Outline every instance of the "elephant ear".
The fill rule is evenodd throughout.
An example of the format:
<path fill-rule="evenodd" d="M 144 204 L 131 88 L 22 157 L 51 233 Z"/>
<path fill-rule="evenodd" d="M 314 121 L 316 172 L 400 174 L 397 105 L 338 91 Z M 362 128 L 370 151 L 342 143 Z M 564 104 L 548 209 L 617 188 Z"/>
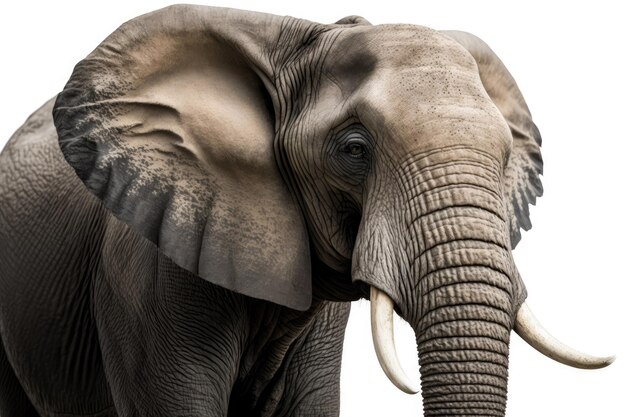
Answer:
<path fill-rule="evenodd" d="M 236 292 L 301 310 L 307 309 L 311 301 L 311 263 L 306 230 L 300 210 L 280 174 L 274 155 L 273 75 L 268 53 L 278 41 L 282 19 L 276 16 L 226 9 L 195 6 L 172 6 L 132 20 L 123 25 L 76 66 L 71 78 L 57 99 L 53 114 L 62 153 L 90 191 L 95 194 L 113 214 L 152 242 L 178 265 L 206 280 Z"/>
<path fill-rule="evenodd" d="M 356 15 L 351 15 L 343 18 L 334 23 L 337 25 L 352 25 L 361 26 L 359 25 L 371 26 L 371 23 L 366 19 L 360 16 Z"/>
<path fill-rule="evenodd" d="M 505 198 L 507 198 L 510 223 L 510 236 L 512 248 L 516 246 L 521 237 L 520 228 L 528 230 L 532 227 L 529 215 L 529 204 L 536 204 L 536 198 L 542 195 L 543 191 L 540 176 L 543 171 L 543 165 L 540 148 L 541 144 L 541 135 L 532 120 L 530 112 L 514 79 L 504 65 L 488 45 L 474 35 L 468 33 L 455 31 L 443 32 L 454 39 L 467 49 L 474 58 L 477 64 L 480 77 L 486 91 L 505 118 L 510 128 L 513 139 L 511 151 L 505 173 Z"/>

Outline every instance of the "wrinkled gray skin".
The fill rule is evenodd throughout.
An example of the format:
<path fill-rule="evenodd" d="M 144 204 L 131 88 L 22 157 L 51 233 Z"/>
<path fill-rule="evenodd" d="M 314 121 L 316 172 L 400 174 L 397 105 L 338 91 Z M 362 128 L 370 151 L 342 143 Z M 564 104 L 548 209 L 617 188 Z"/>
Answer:
<path fill-rule="evenodd" d="M 340 358 L 350 301 L 367 296 L 372 285 L 392 297 L 397 311 L 415 330 L 420 358 L 425 415 L 505 415 L 508 344 L 515 314 L 526 295 L 510 254 L 522 228 L 529 229 L 528 206 L 541 193 L 539 135 L 513 79 L 490 49 L 473 35 L 406 25 L 370 26 L 363 18 L 350 17 L 332 25 L 241 11 L 177 5 L 127 22 L 77 66 L 63 93 L 37 111 L 11 139 L 0 157 L 0 409 L 1 417 L 81 415 L 114 416 L 338 416 Z"/>

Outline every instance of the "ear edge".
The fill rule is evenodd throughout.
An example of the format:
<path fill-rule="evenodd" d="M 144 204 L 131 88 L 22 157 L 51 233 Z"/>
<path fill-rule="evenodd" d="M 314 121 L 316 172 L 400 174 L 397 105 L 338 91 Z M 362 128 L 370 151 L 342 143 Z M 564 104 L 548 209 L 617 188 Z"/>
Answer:
<path fill-rule="evenodd" d="M 334 23 L 337 25 L 358 25 L 356 26 L 365 25 L 372 25 L 368 20 L 360 16 L 356 15 L 351 15 L 343 18 Z"/>
<path fill-rule="evenodd" d="M 540 150 L 542 139 L 538 129 L 532 119 L 530 112 L 522 95 L 514 79 L 502 62 L 486 43 L 478 37 L 470 33 L 461 31 L 442 31 L 463 46 L 475 59 L 481 79 L 488 93 L 506 120 L 511 130 L 513 141 L 509 163 L 505 170 L 506 195 L 508 199 L 508 210 L 510 214 L 510 237 L 512 248 L 516 247 L 521 238 L 521 230 L 530 230 L 532 226 L 529 214 L 529 204 L 535 204 L 537 198 L 543 194 L 543 188 L 540 177 L 543 173 L 543 161 Z M 499 90 L 506 91 L 504 97 Z"/>

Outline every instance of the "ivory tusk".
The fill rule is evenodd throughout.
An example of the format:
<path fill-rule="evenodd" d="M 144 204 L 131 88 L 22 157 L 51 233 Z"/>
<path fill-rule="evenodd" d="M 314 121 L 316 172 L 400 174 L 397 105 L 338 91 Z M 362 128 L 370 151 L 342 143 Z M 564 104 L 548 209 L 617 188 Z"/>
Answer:
<path fill-rule="evenodd" d="M 597 357 L 580 352 L 562 343 L 549 333 L 540 323 L 525 302 L 523 303 L 516 316 L 514 329 L 519 336 L 539 352 L 552 359 L 563 364 L 582 369 L 596 369 L 605 367 L 609 365 L 615 360 L 615 356 Z"/>
<path fill-rule="evenodd" d="M 407 376 L 400 365 L 395 348 L 393 328 L 393 302 L 388 295 L 372 286 L 370 291 L 372 335 L 374 346 L 378 360 L 383 370 L 391 382 L 398 388 L 404 392 L 410 394 L 415 394 L 418 392 L 413 383 Z"/>

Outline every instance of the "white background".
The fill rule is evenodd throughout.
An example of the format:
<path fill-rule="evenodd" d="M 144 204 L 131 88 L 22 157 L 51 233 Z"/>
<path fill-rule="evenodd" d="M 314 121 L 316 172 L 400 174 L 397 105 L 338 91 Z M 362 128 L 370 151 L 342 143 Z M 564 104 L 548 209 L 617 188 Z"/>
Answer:
<path fill-rule="evenodd" d="M 413 23 L 440 29 L 458 29 L 473 32 L 491 45 L 511 71 L 524 94 L 544 138 L 545 195 L 531 211 L 534 229 L 524 235 L 514 255 L 529 292 L 529 300 L 537 316 L 562 340 L 590 353 L 617 353 L 618 361 L 608 369 L 597 371 L 576 370 L 554 363 L 533 351 L 516 336 L 512 335 L 508 416 L 625 416 L 626 368 L 624 254 L 626 233 L 624 198 L 626 135 L 624 125 L 626 114 L 626 23 L 618 2 L 524 2 L 410 1 L 384 1 L 367 4 L 362 1 L 215 1 L 211 4 L 290 15 L 329 24 L 351 13 L 362 15 L 373 23 Z M 0 147 L 33 110 L 62 89 L 74 66 L 123 21 L 168 4 L 162 1 L 124 2 L 73 2 L 59 1 L 37 3 L 4 1 L 0 7 Z M 402 394 L 389 383 L 377 364 L 370 339 L 368 301 L 355 302 L 346 338 L 342 382 L 342 417 L 378 415 L 413 416 L 421 414 L 421 397 Z M 407 373 L 419 380 L 414 337 L 408 326 L 397 321 L 397 343 Z"/>

